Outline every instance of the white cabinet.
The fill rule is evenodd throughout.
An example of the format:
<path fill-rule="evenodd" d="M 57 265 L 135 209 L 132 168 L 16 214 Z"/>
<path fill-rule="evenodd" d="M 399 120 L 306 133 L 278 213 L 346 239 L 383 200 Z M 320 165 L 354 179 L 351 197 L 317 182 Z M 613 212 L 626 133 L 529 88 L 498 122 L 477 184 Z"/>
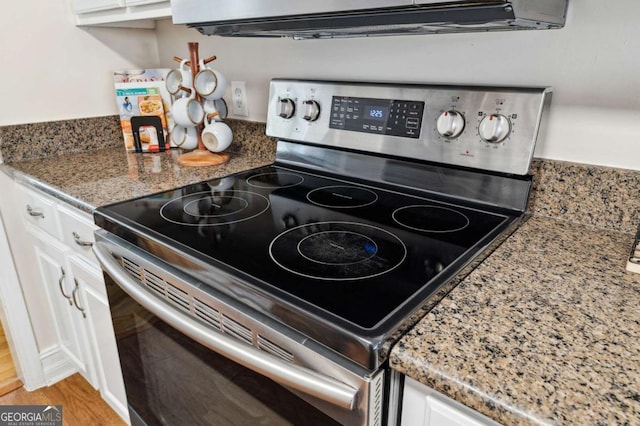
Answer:
<path fill-rule="evenodd" d="M 49 301 L 60 351 L 72 365 L 74 371 L 78 371 L 94 388 L 98 387 L 89 343 L 86 318 L 78 307 L 79 303 L 78 286 L 77 281 L 72 275 L 66 260 L 66 248 L 49 236 L 34 229 L 29 229 L 32 236 L 38 270 L 41 278 L 41 283 Z M 66 377 L 67 370 L 60 369 L 57 373 Z M 51 380 L 55 380 L 59 377 L 52 377 Z"/>
<path fill-rule="evenodd" d="M 105 285 L 101 269 L 91 249 L 94 239 L 93 233 L 96 228 L 90 215 L 45 194 L 20 184 L 15 184 L 17 208 L 22 219 L 22 224 L 31 240 L 29 246 L 36 264 L 38 283 L 31 283 L 31 290 L 38 287 L 45 295 L 55 336 L 54 344 L 42 349 L 40 354 L 47 383 L 52 383 L 77 371 L 100 392 L 104 400 L 125 420 L 129 419 L 125 392 Z M 24 274 L 19 274 L 22 282 Z"/>
<path fill-rule="evenodd" d="M 74 279 L 79 283 L 80 299 L 89 324 L 89 329 L 93 331 L 89 336 L 99 381 L 99 388 L 102 398 L 124 419 L 128 419 L 128 412 L 126 396 L 118 353 L 105 286 L 101 270 L 87 263 L 75 255 L 70 261 Z"/>
<path fill-rule="evenodd" d="M 500 424 L 444 395 L 406 376 L 403 394 L 401 426 L 500 426 Z"/>
<path fill-rule="evenodd" d="M 120 27 L 125 27 L 144 28 L 151 29 L 155 28 L 155 20 L 171 17 L 171 8 L 169 0 L 72 0 L 71 6 L 72 12 L 75 16 L 76 25 L 81 26 L 90 26 L 94 25 Z"/>
<path fill-rule="evenodd" d="M 81 13 L 92 12 L 125 7 L 125 0 L 72 0 L 72 9 L 74 13 Z"/>

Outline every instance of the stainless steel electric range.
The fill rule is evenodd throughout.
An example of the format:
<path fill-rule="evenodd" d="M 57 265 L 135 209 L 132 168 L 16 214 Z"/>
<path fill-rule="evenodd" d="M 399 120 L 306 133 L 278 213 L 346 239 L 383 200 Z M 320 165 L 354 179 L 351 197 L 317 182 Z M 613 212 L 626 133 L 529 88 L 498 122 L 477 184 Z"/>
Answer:
<path fill-rule="evenodd" d="M 267 134 L 279 138 L 275 164 L 96 209 L 95 220 L 99 227 L 95 251 L 104 269 L 129 406 L 133 424 L 338 424 L 361 425 L 394 424 L 397 420 L 399 378 L 388 370 L 387 357 L 394 342 L 438 301 L 523 219 L 532 180 L 528 172 L 541 122 L 551 94 L 549 89 L 409 85 L 273 80 L 270 89 Z"/>

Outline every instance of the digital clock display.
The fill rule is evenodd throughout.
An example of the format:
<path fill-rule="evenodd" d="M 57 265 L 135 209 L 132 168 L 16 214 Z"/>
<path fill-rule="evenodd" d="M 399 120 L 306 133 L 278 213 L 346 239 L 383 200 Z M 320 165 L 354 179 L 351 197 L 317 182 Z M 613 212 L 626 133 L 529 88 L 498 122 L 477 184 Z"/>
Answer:
<path fill-rule="evenodd" d="M 364 106 L 364 118 L 372 120 L 386 121 L 388 117 L 389 113 L 389 107 L 375 106 Z"/>
<path fill-rule="evenodd" d="M 330 115 L 329 128 L 334 129 L 416 139 L 420 137 L 423 112 L 425 107 L 425 101 L 354 97 L 348 96 L 333 96 Z"/>

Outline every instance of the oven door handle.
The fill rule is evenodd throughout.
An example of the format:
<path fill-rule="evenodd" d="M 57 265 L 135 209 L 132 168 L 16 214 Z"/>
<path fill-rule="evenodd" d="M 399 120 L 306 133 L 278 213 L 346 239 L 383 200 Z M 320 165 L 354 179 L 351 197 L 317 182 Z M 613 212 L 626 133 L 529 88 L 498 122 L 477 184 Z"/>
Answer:
<path fill-rule="evenodd" d="M 143 287 L 123 269 L 117 261 L 101 243 L 97 242 L 93 246 L 93 250 L 104 271 L 133 299 L 156 316 L 177 330 L 208 348 L 229 359 L 282 385 L 315 397 L 334 405 L 345 409 L 352 410 L 356 407 L 358 389 L 330 377 L 315 372 L 306 368 L 288 363 L 251 346 L 239 342 L 232 338 L 211 330 L 178 310 L 171 308 Z"/>

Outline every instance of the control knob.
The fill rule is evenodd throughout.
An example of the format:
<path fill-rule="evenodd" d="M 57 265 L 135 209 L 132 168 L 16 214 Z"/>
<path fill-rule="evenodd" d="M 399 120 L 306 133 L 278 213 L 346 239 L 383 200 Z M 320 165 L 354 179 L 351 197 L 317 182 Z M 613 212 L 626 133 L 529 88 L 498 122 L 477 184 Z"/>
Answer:
<path fill-rule="evenodd" d="M 279 116 L 285 119 L 291 119 L 295 113 L 295 103 L 292 99 L 288 98 L 281 98 L 279 102 Z"/>
<path fill-rule="evenodd" d="M 480 136 L 485 142 L 496 143 L 502 142 L 504 140 L 508 137 L 511 131 L 511 124 L 509 120 L 506 116 L 499 114 L 492 114 L 484 117 L 480 123 L 478 130 Z"/>
<path fill-rule="evenodd" d="M 305 105 L 305 109 L 303 117 L 304 120 L 312 122 L 318 120 L 320 113 L 320 105 L 317 101 L 313 100 L 307 100 L 302 103 Z"/>
<path fill-rule="evenodd" d="M 465 123 L 464 116 L 459 112 L 454 110 L 450 110 L 444 112 L 438 117 L 436 125 L 439 134 L 444 137 L 450 138 L 454 138 L 460 135 L 464 129 Z"/>

